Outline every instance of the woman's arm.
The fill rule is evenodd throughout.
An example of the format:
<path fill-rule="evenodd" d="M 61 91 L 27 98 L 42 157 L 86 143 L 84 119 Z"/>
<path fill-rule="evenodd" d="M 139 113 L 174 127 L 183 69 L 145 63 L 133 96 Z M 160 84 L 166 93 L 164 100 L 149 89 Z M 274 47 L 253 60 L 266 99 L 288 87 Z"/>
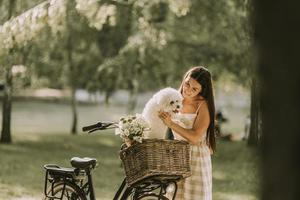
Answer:
<path fill-rule="evenodd" d="M 203 103 L 203 104 L 199 109 L 192 129 L 186 129 L 175 123 L 171 120 L 171 116 L 167 113 L 165 112 L 161 112 L 160 111 L 159 116 L 162 120 L 166 126 L 167 126 L 187 140 L 192 144 L 197 144 L 206 132 L 210 122 L 209 113 L 208 108 L 206 103 Z"/>

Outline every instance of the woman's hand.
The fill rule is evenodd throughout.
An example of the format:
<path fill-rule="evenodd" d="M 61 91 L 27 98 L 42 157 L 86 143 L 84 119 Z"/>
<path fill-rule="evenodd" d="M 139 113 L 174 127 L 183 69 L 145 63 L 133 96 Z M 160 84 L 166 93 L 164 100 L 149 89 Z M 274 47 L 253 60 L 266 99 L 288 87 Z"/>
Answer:
<path fill-rule="evenodd" d="M 164 124 L 170 128 L 171 128 L 172 123 L 173 123 L 171 119 L 171 115 L 168 113 L 163 111 L 159 111 L 158 114 L 159 118 L 162 120 Z"/>

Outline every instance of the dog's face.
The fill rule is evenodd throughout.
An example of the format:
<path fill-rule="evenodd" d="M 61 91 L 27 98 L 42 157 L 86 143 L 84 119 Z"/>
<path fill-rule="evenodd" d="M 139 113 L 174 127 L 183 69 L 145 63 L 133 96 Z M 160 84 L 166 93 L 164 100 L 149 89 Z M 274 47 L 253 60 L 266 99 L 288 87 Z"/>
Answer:
<path fill-rule="evenodd" d="M 178 112 L 182 107 L 182 102 L 183 98 L 180 92 L 172 88 L 167 88 L 160 90 L 156 95 L 157 103 L 161 109 L 162 110 L 171 114 L 172 115 Z"/>

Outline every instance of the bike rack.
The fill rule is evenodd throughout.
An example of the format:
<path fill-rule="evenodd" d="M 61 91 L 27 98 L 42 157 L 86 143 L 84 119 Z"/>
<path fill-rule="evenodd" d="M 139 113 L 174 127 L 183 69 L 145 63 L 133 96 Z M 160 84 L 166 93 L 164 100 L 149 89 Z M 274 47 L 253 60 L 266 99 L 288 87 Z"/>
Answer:
<path fill-rule="evenodd" d="M 47 198 L 58 199 L 62 199 L 64 194 L 67 181 L 74 178 L 75 173 L 75 169 L 73 168 L 63 168 L 57 165 L 53 164 L 46 164 L 48 165 L 44 165 L 44 167 L 46 170 L 45 178 L 44 193 Z M 55 185 L 54 185 L 57 181 L 61 181 L 64 183 L 62 193 L 60 197 L 54 196 L 54 192 L 53 190 Z M 47 194 L 48 182 L 51 183 L 51 195 Z"/>

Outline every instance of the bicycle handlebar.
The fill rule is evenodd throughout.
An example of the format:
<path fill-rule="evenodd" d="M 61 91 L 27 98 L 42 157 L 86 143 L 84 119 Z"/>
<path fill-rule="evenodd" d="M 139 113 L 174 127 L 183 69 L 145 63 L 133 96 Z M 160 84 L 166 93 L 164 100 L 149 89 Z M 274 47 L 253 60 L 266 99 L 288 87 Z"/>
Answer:
<path fill-rule="evenodd" d="M 104 130 L 108 129 L 117 128 L 117 123 L 115 122 L 98 122 L 98 123 L 83 127 L 82 130 L 84 132 L 88 131 L 88 133 L 91 133 L 98 130 Z"/>
<path fill-rule="evenodd" d="M 91 130 L 102 126 L 102 124 L 103 123 L 99 122 L 98 123 L 91 125 L 83 127 L 82 129 L 85 133 L 85 131 L 90 131 Z"/>

